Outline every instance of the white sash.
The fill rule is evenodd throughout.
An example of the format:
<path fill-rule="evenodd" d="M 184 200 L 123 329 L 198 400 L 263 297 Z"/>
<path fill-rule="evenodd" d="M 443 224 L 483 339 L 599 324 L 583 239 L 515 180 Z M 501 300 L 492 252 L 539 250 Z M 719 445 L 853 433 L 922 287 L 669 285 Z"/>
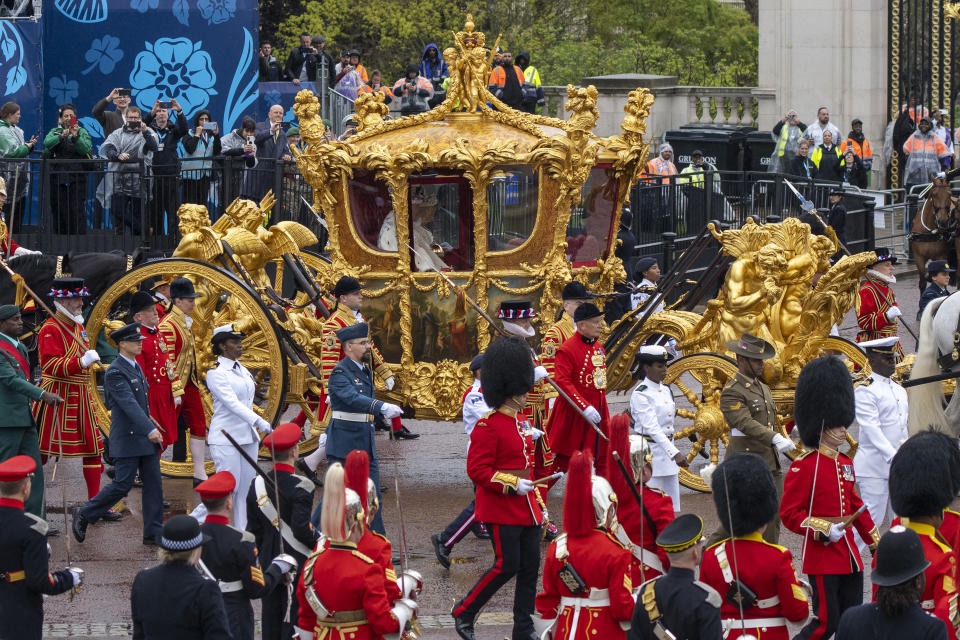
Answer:
<path fill-rule="evenodd" d="M 280 532 L 283 539 L 294 550 L 299 554 L 305 557 L 311 556 L 312 551 L 298 540 L 295 538 L 289 525 L 279 518 L 278 513 L 267 494 L 265 482 L 262 476 L 258 475 L 255 480 L 254 484 L 257 498 L 257 502 L 264 516 L 275 526 L 279 526 Z"/>

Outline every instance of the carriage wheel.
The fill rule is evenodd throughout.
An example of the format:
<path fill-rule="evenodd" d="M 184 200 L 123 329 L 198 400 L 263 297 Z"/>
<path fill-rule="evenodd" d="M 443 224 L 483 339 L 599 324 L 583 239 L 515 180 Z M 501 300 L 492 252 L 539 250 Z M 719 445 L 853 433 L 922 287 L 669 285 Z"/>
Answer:
<path fill-rule="evenodd" d="M 720 408 L 720 394 L 727 382 L 735 376 L 738 370 L 736 361 L 726 356 L 713 353 L 700 353 L 682 357 L 670 364 L 664 382 L 680 392 L 694 409 L 677 408 L 675 440 L 685 439 L 695 435 L 696 439 L 691 450 L 687 455 L 687 461 L 692 464 L 702 459 L 699 455 L 701 451 L 708 452 L 710 463 L 717 464 L 719 457 L 719 446 L 721 442 L 725 445 L 729 442 L 728 428 Z M 709 492 L 710 488 L 695 470 L 680 468 L 679 481 L 686 487 L 702 492 Z M 681 418 L 688 422 L 680 424 Z"/>
<path fill-rule="evenodd" d="M 278 328 L 270 311 L 265 308 L 258 294 L 226 271 L 195 260 L 172 258 L 147 263 L 127 273 L 99 298 L 87 322 L 89 335 L 98 335 L 106 325 L 118 326 L 126 322 L 130 294 L 146 279 L 157 276 L 190 277 L 201 296 L 197 301 L 193 330 L 197 337 L 197 369 L 202 383 L 205 372 L 215 365 L 216 359 L 209 347 L 213 328 L 232 322 L 241 322 L 248 336 L 244 341 L 244 352 L 241 361 L 252 373 L 257 383 L 257 389 L 254 410 L 272 424 L 276 424 L 284 407 L 288 373 Z M 95 375 L 91 375 L 89 384 L 96 418 L 105 433 L 109 434 L 110 415 L 98 386 Z M 161 471 L 166 475 L 176 477 L 192 477 L 192 462 L 175 462 L 161 459 Z M 208 419 L 212 411 L 209 392 L 201 385 L 204 406 Z M 316 445 L 316 437 L 301 443 L 301 450 L 312 450 Z M 213 472 L 213 463 L 209 460 L 206 464 L 208 474 Z"/>
<path fill-rule="evenodd" d="M 617 356 L 607 361 L 608 383 L 608 389 L 614 391 L 622 391 L 630 388 L 632 381 L 630 370 L 637 352 L 642 345 L 652 336 L 659 335 L 667 336 L 681 342 L 692 328 L 697 325 L 701 318 L 699 314 L 689 312 L 672 310 L 663 312 L 654 313 L 642 326 L 635 329 L 635 333 L 621 340 L 629 340 L 624 348 L 618 350 Z"/>

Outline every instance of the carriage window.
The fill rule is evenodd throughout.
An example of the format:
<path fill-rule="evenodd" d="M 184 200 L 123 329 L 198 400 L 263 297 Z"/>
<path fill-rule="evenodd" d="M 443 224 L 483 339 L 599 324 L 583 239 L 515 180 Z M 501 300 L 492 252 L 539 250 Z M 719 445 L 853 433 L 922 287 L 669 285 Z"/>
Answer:
<path fill-rule="evenodd" d="M 411 263 L 415 271 L 448 270 L 460 271 L 473 269 L 472 234 L 472 192 L 466 180 L 458 176 L 413 175 L 410 180 L 409 197 L 410 225 L 410 235 L 413 252 Z"/>
<path fill-rule="evenodd" d="M 494 172 L 487 188 L 488 214 L 488 251 L 508 251 L 522 245 L 532 233 L 536 222 L 538 203 L 538 176 L 530 166 L 505 166 Z"/>
<path fill-rule="evenodd" d="M 349 205 L 354 228 L 358 236 L 365 245 L 372 249 L 393 252 L 397 251 L 395 234 L 392 245 L 383 242 L 384 226 L 395 228 L 395 216 L 393 212 L 391 193 L 386 183 L 375 178 L 374 172 L 363 170 L 355 170 L 353 176 L 348 183 Z"/>
<path fill-rule="evenodd" d="M 576 263 L 596 261 L 600 258 L 608 245 L 613 212 L 618 196 L 618 183 L 610 167 L 594 167 L 582 189 L 580 202 L 573 208 L 567 231 L 567 253 L 570 260 Z"/>

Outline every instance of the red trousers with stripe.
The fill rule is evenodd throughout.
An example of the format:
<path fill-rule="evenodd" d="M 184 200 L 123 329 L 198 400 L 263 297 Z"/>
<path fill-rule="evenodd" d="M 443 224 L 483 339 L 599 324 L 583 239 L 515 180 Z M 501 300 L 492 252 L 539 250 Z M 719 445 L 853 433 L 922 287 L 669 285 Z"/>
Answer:
<path fill-rule="evenodd" d="M 850 573 L 827 575 L 807 575 L 813 590 L 813 615 L 809 623 L 800 630 L 793 640 L 827 640 L 835 635 L 841 616 L 846 609 L 862 604 L 864 578 L 862 570 Z"/>

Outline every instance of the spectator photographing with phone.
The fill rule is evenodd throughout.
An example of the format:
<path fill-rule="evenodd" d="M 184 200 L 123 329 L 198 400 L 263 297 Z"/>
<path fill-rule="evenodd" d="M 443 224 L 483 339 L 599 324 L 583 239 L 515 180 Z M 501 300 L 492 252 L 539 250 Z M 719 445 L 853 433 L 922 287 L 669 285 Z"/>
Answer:
<path fill-rule="evenodd" d="M 257 201 L 261 199 L 255 195 L 256 177 L 253 172 L 258 163 L 256 149 L 256 143 L 257 125 L 253 118 L 244 117 L 240 128 L 232 131 L 221 139 L 221 145 L 222 151 L 228 162 L 233 162 L 237 170 L 233 175 L 238 176 L 239 190 L 234 188 L 232 193 L 240 193 L 242 197 Z"/>
<path fill-rule="evenodd" d="M 108 136 L 100 149 L 100 156 L 109 160 L 107 175 L 104 179 L 104 195 L 109 197 L 115 232 L 119 236 L 128 228 L 135 236 L 142 232 L 143 194 L 141 182 L 150 166 L 154 152 L 158 150 L 158 140 L 156 134 L 142 121 L 140 108 L 131 105 L 126 110 L 126 121 L 123 127 L 116 130 Z"/>
<path fill-rule="evenodd" d="M 176 213 L 180 203 L 178 178 L 179 172 L 178 143 L 187 132 L 187 124 L 181 107 L 175 99 L 162 101 L 158 100 L 146 118 L 146 124 L 154 130 L 158 138 L 158 147 L 152 162 L 153 169 L 152 196 L 149 219 L 150 233 L 175 234 L 178 224 Z M 176 121 L 171 123 L 170 116 L 171 111 L 176 114 Z"/>
<path fill-rule="evenodd" d="M 200 110 L 194 118 L 193 127 L 182 139 L 183 154 L 181 160 L 180 170 L 183 202 L 206 205 L 208 200 L 214 165 L 213 157 L 221 155 L 221 140 L 217 123 L 212 121 L 209 110 Z"/>
<path fill-rule="evenodd" d="M 49 175 L 50 201 L 56 233 L 63 234 L 85 234 L 87 227 L 84 211 L 84 201 L 86 189 L 86 174 L 84 164 L 79 161 L 89 158 L 92 142 L 89 133 L 78 124 L 76 108 L 72 103 L 65 103 L 59 107 L 59 123 L 47 135 L 44 140 L 44 157 L 51 160 Z"/>

